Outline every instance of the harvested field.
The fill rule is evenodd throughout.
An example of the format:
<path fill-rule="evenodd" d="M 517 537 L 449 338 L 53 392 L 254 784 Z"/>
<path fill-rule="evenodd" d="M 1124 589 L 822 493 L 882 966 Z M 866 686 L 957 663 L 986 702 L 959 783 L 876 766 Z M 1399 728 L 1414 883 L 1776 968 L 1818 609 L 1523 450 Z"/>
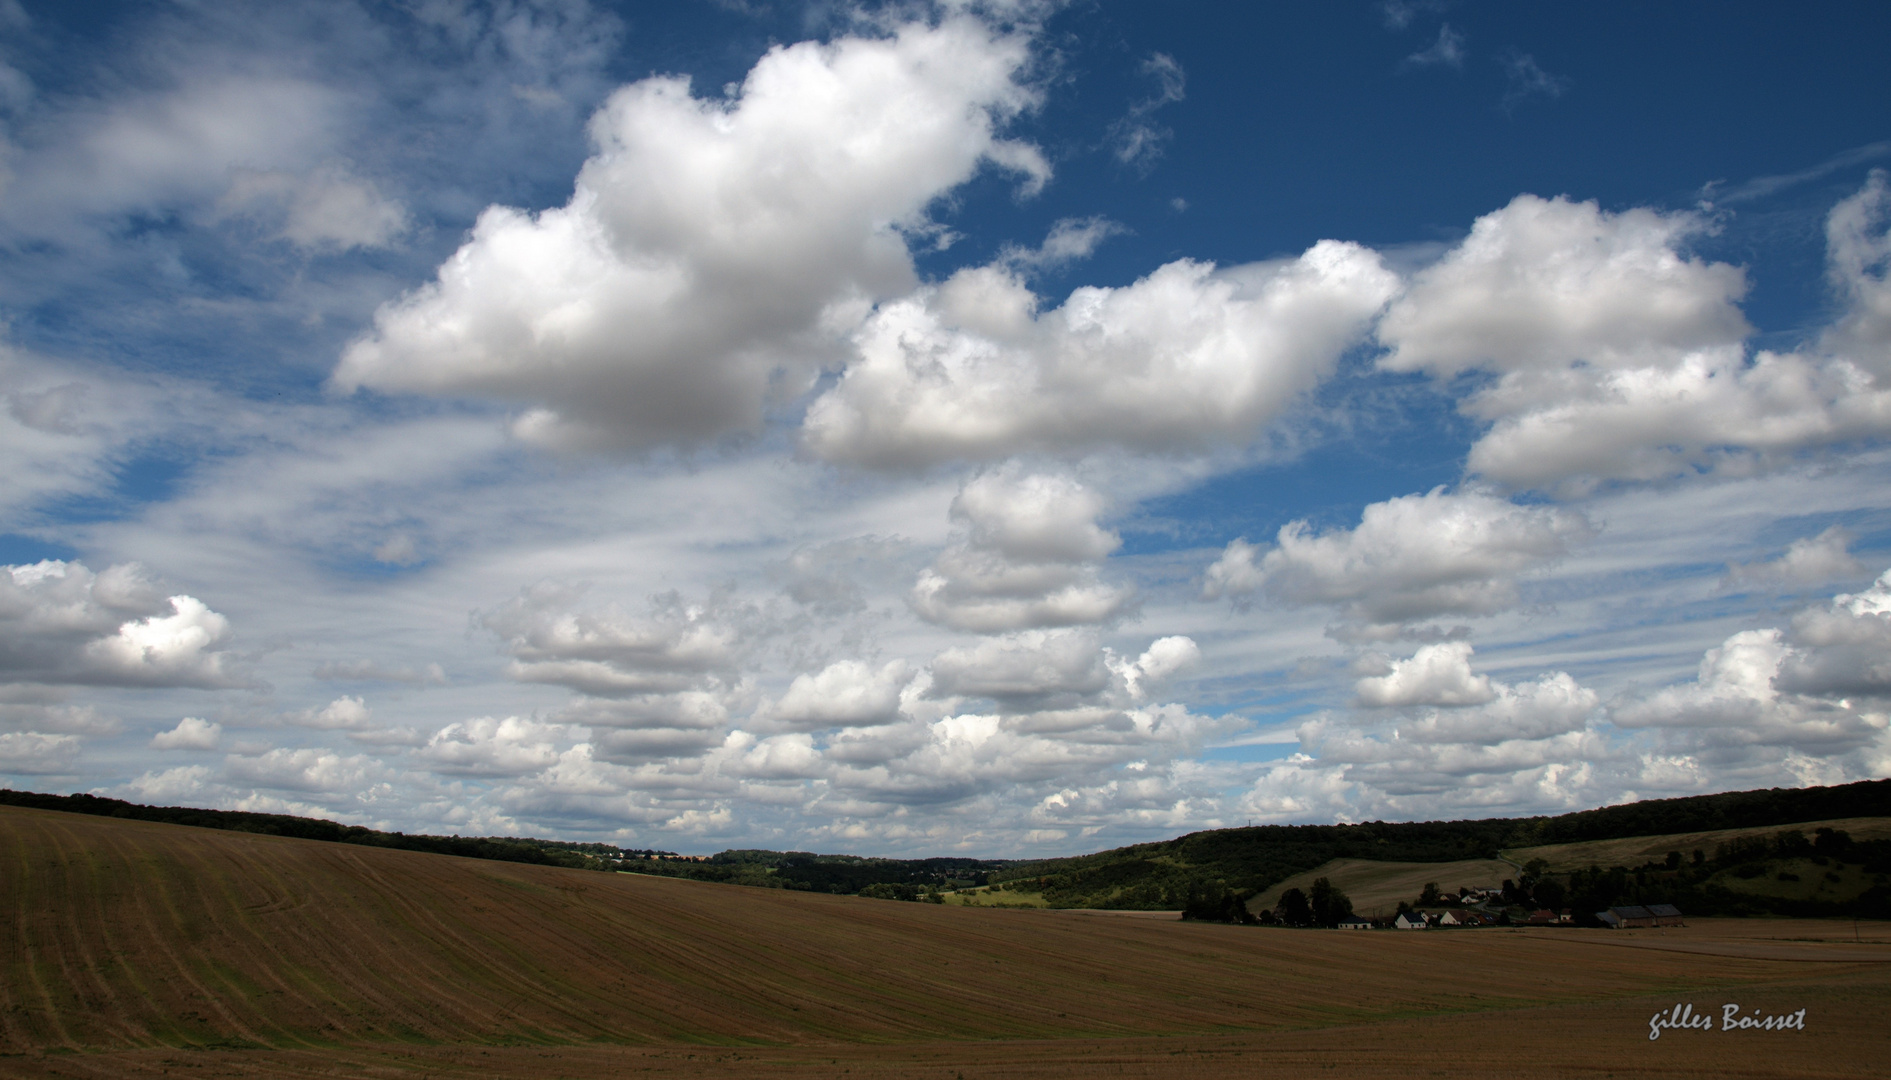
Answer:
<path fill-rule="evenodd" d="M 1417 1065 L 1537 1078 L 1619 1068 L 1639 1076 L 1875 1076 L 1890 1045 L 1881 1020 L 1891 996 L 1891 945 L 1883 928 L 1773 923 L 1774 937 L 1710 926 L 1648 934 L 1646 940 L 1747 946 L 1748 956 L 1626 946 L 1637 932 L 1533 931 L 1423 934 L 1299 932 L 1037 911 L 982 911 L 517 865 L 0 807 L 0 1076 L 693 1076 L 983 1077 L 1296 1075 L 1405 1076 Z M 1679 1000 L 1808 1013 L 1807 1032 L 1674 1032 L 1650 1044 L 1647 1017 Z M 1791 947 L 1791 960 L 1757 946 Z"/>

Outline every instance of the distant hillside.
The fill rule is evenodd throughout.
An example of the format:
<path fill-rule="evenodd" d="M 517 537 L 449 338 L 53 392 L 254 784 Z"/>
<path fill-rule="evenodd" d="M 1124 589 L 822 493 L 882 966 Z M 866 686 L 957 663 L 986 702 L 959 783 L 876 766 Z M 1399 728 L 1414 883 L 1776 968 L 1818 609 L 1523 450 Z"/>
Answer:
<path fill-rule="evenodd" d="M 1495 858 L 1506 849 L 1687 832 L 1770 827 L 1835 818 L 1891 817 L 1891 779 L 1822 788 L 1772 789 L 1649 801 L 1549 817 L 1345 825 L 1266 826 L 1204 831 L 1169 840 L 1056 860 L 1024 861 L 948 857 L 901 859 L 743 849 L 700 858 L 600 844 L 505 837 L 476 838 L 401 834 L 294 816 L 176 807 L 154 807 L 83 794 L 64 796 L 0 790 L 0 804 L 367 846 L 595 870 L 622 870 L 702 881 L 906 900 L 937 899 L 942 889 L 991 883 L 1025 885 L 1052 907 L 1145 910 L 1180 910 L 1193 892 L 1206 887 L 1250 895 L 1337 858 L 1435 864 Z"/>
<path fill-rule="evenodd" d="M 616 860 L 629 856 L 676 856 L 667 852 L 630 852 L 606 844 L 565 842 L 513 837 L 472 837 L 415 835 L 382 831 L 300 816 L 182 807 L 158 807 L 80 793 L 67 796 L 0 789 L 0 806 L 12 806 L 229 831 L 451 855 L 481 859 L 550 865 L 579 869 L 613 869 Z"/>
<path fill-rule="evenodd" d="M 1498 888 L 1505 879 L 1517 877 L 1517 869 L 1499 860 L 1472 860 L 1450 863 L 1416 863 L 1337 859 L 1274 884 L 1248 902 L 1248 908 L 1254 912 L 1274 908 L 1288 887 L 1309 891 L 1316 877 L 1324 877 L 1351 900 L 1356 914 L 1362 917 L 1391 917 L 1400 902 L 1411 902 L 1420 895 L 1426 883 L 1438 883 L 1443 888 Z"/>
<path fill-rule="evenodd" d="M 1496 858 L 1505 849 L 1692 831 L 1769 827 L 1836 818 L 1891 817 L 1891 779 L 1822 788 L 1774 789 L 1650 801 L 1550 817 L 1343 825 L 1264 826 L 1204 831 L 1170 840 L 1115 849 L 1084 856 L 1022 863 L 992 875 L 994 882 L 1026 885 L 1055 907 L 1164 910 L 1183 908 L 1192 893 L 1208 885 L 1250 895 L 1337 858 L 1412 863 L 1445 863 Z"/>
<path fill-rule="evenodd" d="M 1500 859 L 1445 863 L 1336 859 L 1285 879 L 1247 900 L 1253 913 L 1276 907 L 1287 888 L 1309 891 L 1319 877 L 1346 894 L 1358 915 L 1389 917 L 1401 903 L 1415 904 L 1428 882 L 1449 895 L 1463 888 L 1497 889 L 1507 882 L 1512 884 L 1512 902 L 1521 907 L 1606 907 L 1619 902 L 1678 903 L 1694 915 L 1737 914 L 1850 915 L 1881 918 L 1891 913 L 1891 898 L 1883 886 L 1891 883 L 1891 817 L 1868 817 L 1580 842 L 1505 850 Z M 1595 912 L 1572 912 L 1583 923 Z"/>
<path fill-rule="evenodd" d="M 1680 851 L 1685 855 L 1699 849 L 1710 856 L 1725 845 L 1757 836 L 1768 838 L 1780 827 L 1771 825 L 1607 839 L 1508 849 L 1503 856 L 1519 866 L 1540 858 L 1548 864 L 1548 872 L 1565 873 L 1593 866 L 1639 866 L 1650 861 L 1661 862 L 1669 851 Z M 1844 832 L 1855 841 L 1891 840 L 1891 816 L 1832 819 L 1790 824 L 1799 831 L 1810 834 L 1823 827 Z"/>
<path fill-rule="evenodd" d="M 940 900 L 943 889 L 987 885 L 990 876 L 1016 864 L 1016 860 L 984 860 L 960 857 L 901 859 L 744 849 L 725 851 L 701 860 L 644 859 L 621 862 L 620 870 L 701 881 L 904 900 Z"/>

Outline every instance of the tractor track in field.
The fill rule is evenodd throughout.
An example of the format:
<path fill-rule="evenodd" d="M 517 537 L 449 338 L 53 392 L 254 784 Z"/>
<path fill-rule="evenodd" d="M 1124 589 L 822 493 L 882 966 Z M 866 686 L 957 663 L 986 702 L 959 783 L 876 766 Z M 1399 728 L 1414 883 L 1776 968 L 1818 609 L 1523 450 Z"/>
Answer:
<path fill-rule="evenodd" d="M 1794 994 L 1879 1018 L 1891 1000 L 1891 964 L 1858 962 L 1886 948 L 1835 940 L 1776 944 L 1691 926 L 1676 948 L 1598 948 L 1600 930 L 1342 934 L 914 904 L 512 864 L 0 806 L 0 1075 L 319 1075 L 319 1061 L 355 1061 L 354 1072 L 454 1076 L 527 1076 L 549 1056 L 574 1077 L 641 1070 L 721 1076 L 821 1075 L 824 1066 L 889 1077 L 928 1061 L 984 1062 L 1000 1075 L 1055 1075 L 1056 1053 L 1131 1075 L 1188 1076 L 1156 1039 L 1202 1050 L 1198 1065 L 1229 1064 L 1232 1045 L 1316 1047 L 1318 1032 L 1458 1031 L 1486 1042 L 1522 1012 L 1606 1025 L 1622 1046 L 1646 1041 L 1645 1002 L 1723 996 L 1788 1005 Z M 1820 1060 L 1840 1070 L 1855 1052 L 1841 1047 Z M 1870 1060 L 1891 1049 L 1879 1033 Z"/>

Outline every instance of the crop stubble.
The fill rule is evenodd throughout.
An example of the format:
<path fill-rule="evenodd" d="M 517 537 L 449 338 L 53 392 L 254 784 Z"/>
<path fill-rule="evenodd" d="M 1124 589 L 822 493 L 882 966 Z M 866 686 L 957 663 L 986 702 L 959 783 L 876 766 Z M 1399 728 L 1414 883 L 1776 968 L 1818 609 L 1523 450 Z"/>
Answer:
<path fill-rule="evenodd" d="M 1814 942 L 1746 947 L 1754 923 L 1727 934 L 1697 927 L 1638 940 L 1710 951 L 1631 947 L 1584 930 L 1415 934 L 1275 931 L 1029 911 L 985 911 L 534 867 L 0 806 L 0 1075 L 829 1076 L 1300 1075 L 1400 1075 L 1420 1065 L 1537 1077 L 1622 1066 L 1625 1075 L 1875 1076 L 1891 1043 L 1880 1029 L 1891 991 L 1891 944 Z M 1647 1015 L 1672 1000 L 1810 1009 L 1808 1033 L 1647 1038 Z"/>

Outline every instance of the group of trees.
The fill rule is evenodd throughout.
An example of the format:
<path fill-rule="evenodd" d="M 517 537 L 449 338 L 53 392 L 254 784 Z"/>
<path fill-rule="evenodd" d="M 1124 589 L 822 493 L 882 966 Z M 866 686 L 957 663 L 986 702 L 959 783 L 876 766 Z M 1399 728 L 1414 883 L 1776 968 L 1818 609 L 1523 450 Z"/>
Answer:
<path fill-rule="evenodd" d="M 1493 858 L 1504 849 L 1578 841 L 1654 835 L 1677 831 L 1761 827 L 1840 817 L 1891 816 L 1891 779 L 1822 788 L 1765 790 L 1652 801 L 1551 817 L 1466 821 L 1253 827 L 1215 830 L 1078 857 L 1015 864 L 991 874 L 994 882 L 1032 878 L 1050 906 L 1135 909 L 1185 908 L 1199 882 L 1218 881 L 1234 892 L 1253 895 L 1338 857 L 1380 861 L 1435 862 Z M 1523 875 L 1511 884 L 1516 905 L 1561 908 L 1577 902 L 1567 882 L 1556 875 Z"/>
<path fill-rule="evenodd" d="M 530 838 L 413 835 L 340 824 L 332 821 L 286 815 L 180 807 L 156 807 L 86 794 L 58 795 L 0 790 L 0 804 L 232 831 L 453 855 L 473 858 L 599 870 L 613 869 L 621 850 L 608 845 L 539 840 Z"/>
<path fill-rule="evenodd" d="M 1182 910 L 1182 919 L 1191 920 L 1301 927 L 1332 927 L 1354 916 L 1351 900 L 1325 876 L 1315 880 L 1307 891 L 1296 888 L 1288 889 L 1273 908 L 1254 913 L 1249 910 L 1248 902 L 1252 895 L 1238 891 L 1219 881 L 1198 881 L 1191 889 Z"/>
<path fill-rule="evenodd" d="M 1674 851 L 1638 866 L 1590 867 L 1566 873 L 1551 873 L 1547 862 L 1538 858 L 1525 865 L 1515 880 L 1504 880 L 1497 906 L 1508 909 L 1569 911 L 1578 925 L 1596 925 L 1596 914 L 1610 907 L 1666 903 L 1695 915 L 1758 915 L 1891 917 L 1891 841 L 1855 841 L 1843 831 L 1820 827 L 1811 838 L 1799 829 L 1747 836 L 1717 845 L 1711 857 L 1704 850 Z M 1846 880 L 1844 869 L 1851 866 L 1876 881 L 1860 894 L 1841 898 L 1835 890 L 1826 897 L 1781 896 L 1740 886 L 1756 879 L 1797 882 L 1801 876 L 1782 865 L 1797 860 L 1809 862 L 1821 876 L 1835 884 Z M 1449 906 L 1454 899 L 1440 894 L 1435 884 L 1428 884 L 1414 904 L 1400 904 L 1400 910 Z"/>
<path fill-rule="evenodd" d="M 1693 915 L 1781 915 L 1807 917 L 1850 916 L 1891 919 L 1891 841 L 1854 841 L 1845 831 L 1819 827 L 1811 837 L 1796 829 L 1742 837 L 1717 845 L 1712 855 L 1701 849 L 1671 851 L 1640 866 L 1589 867 L 1565 873 L 1552 873 L 1546 861 L 1537 858 L 1524 865 L 1515 879 L 1503 881 L 1495 907 L 1507 911 L 1546 909 L 1570 912 L 1578 925 L 1597 925 L 1597 913 L 1616 906 L 1672 904 Z M 1818 876 L 1834 885 L 1849 880 L 1843 870 L 1854 868 L 1872 882 L 1863 892 L 1811 889 L 1812 896 L 1788 896 L 1743 886 L 1745 882 L 1799 882 L 1800 874 L 1786 867 L 1807 861 Z M 1400 903 L 1399 911 L 1452 906 L 1458 899 L 1441 893 L 1435 883 L 1428 883 L 1415 902 Z"/>
<path fill-rule="evenodd" d="M 848 895 L 869 895 L 883 898 L 916 899 L 927 889 L 937 893 L 947 889 L 988 884 L 994 872 L 1013 865 L 1008 861 L 944 857 L 912 860 L 746 849 L 724 851 L 701 861 L 669 861 L 625 867 L 639 872 L 696 880 Z M 886 889 L 868 893 L 875 886 L 896 887 L 897 896 L 889 896 Z"/>
<path fill-rule="evenodd" d="M 1765 790 L 1644 802 L 1546 818 L 1343 825 L 1269 826 L 1215 830 L 1073 858 L 1029 862 L 948 858 L 908 860 L 735 849 L 699 861 L 659 851 L 525 838 L 409 835 L 286 815 L 150 806 L 83 794 L 67 796 L 0 790 L 0 804 L 474 857 L 598 870 L 616 869 L 744 885 L 849 894 L 923 896 L 954 888 L 988 885 L 1039 892 L 1050 906 L 1183 911 L 1192 919 L 1245 922 L 1247 900 L 1277 883 L 1337 858 L 1428 863 L 1493 857 L 1504 848 L 1850 817 L 1891 816 L 1890 778 L 1827 788 Z M 1772 837 L 1753 837 L 1685 855 L 1678 851 L 1648 865 L 1551 874 L 1540 861 L 1529 864 L 1503 890 L 1506 905 L 1574 910 L 1579 920 L 1619 904 L 1674 903 L 1693 914 L 1853 915 L 1891 919 L 1891 887 L 1881 880 L 1850 900 L 1768 896 L 1729 886 L 1724 873 L 1744 882 L 1765 873 L 1768 861 L 1808 859 L 1862 867 L 1867 876 L 1891 873 L 1891 841 L 1858 842 L 1827 829 L 1810 838 L 1788 829 Z M 1289 925 L 1331 925 L 1351 914 L 1350 902 L 1329 883 L 1317 883 L 1307 894 L 1291 889 L 1270 916 Z"/>
<path fill-rule="evenodd" d="M 1592 868 L 1553 874 L 1547 861 L 1533 858 L 1488 901 L 1477 901 L 1502 919 L 1540 909 L 1571 912 L 1578 925 L 1597 925 L 1596 913 L 1615 906 L 1671 903 L 1692 915 L 1731 915 L 1848 916 L 1891 919 L 1891 841 L 1856 841 L 1840 829 L 1820 828 L 1810 838 L 1798 829 L 1741 838 L 1718 845 L 1711 857 L 1702 850 L 1668 852 L 1663 859 L 1635 867 Z M 1331 927 L 1354 916 L 1350 899 L 1326 878 L 1319 878 L 1307 891 L 1287 889 L 1273 909 L 1249 917 L 1245 902 L 1250 895 L 1219 881 L 1193 889 L 1183 918 L 1305 927 Z M 1727 884 L 1762 879 L 1797 883 L 1801 875 L 1784 868 L 1788 863 L 1798 867 L 1803 862 L 1834 883 L 1849 879 L 1841 872 L 1851 867 L 1874 881 L 1860 895 L 1805 898 L 1749 891 Z M 1400 902 L 1398 912 L 1404 913 L 1474 902 L 1462 899 L 1469 889 L 1448 895 L 1430 881 L 1414 901 Z"/>
<path fill-rule="evenodd" d="M 1522 847 L 1641 836 L 1774 827 L 1793 823 L 1847 818 L 1891 816 L 1891 778 L 1828 787 L 1769 789 L 1644 801 L 1549 817 L 1518 820 L 1516 841 L 1505 847 Z"/>
<path fill-rule="evenodd" d="M 1344 892 L 1332 885 L 1326 877 L 1315 879 L 1306 893 L 1296 888 L 1285 890 L 1273 911 L 1263 915 L 1261 921 L 1296 927 L 1333 927 L 1354 917 L 1351 901 Z"/>
<path fill-rule="evenodd" d="M 944 902 L 942 890 L 936 886 L 922 886 L 904 883 L 881 883 L 870 884 L 860 889 L 857 895 L 868 898 L 940 904 Z"/>
<path fill-rule="evenodd" d="M 1670 851 L 1663 860 L 1632 868 L 1617 865 L 1605 870 L 1594 866 L 1566 875 L 1567 904 L 1580 922 L 1609 907 L 1630 904 L 1671 903 L 1694 915 L 1778 915 L 1798 917 L 1838 917 L 1891 918 L 1891 840 L 1854 841 L 1845 831 L 1822 828 L 1809 838 L 1800 829 L 1746 837 L 1717 845 L 1714 853 Z M 1872 883 L 1859 894 L 1845 898 L 1813 887 L 1806 896 L 1783 896 L 1741 886 L 1760 878 L 1795 882 L 1799 876 L 1781 864 L 1807 864 L 1820 878 L 1836 883 L 1845 880 L 1848 867 Z"/>
<path fill-rule="evenodd" d="M 1246 923 L 1255 921 L 1246 906 L 1247 895 L 1228 888 L 1223 881 L 1196 881 L 1191 884 L 1182 904 L 1182 916 L 1183 920 Z"/>

